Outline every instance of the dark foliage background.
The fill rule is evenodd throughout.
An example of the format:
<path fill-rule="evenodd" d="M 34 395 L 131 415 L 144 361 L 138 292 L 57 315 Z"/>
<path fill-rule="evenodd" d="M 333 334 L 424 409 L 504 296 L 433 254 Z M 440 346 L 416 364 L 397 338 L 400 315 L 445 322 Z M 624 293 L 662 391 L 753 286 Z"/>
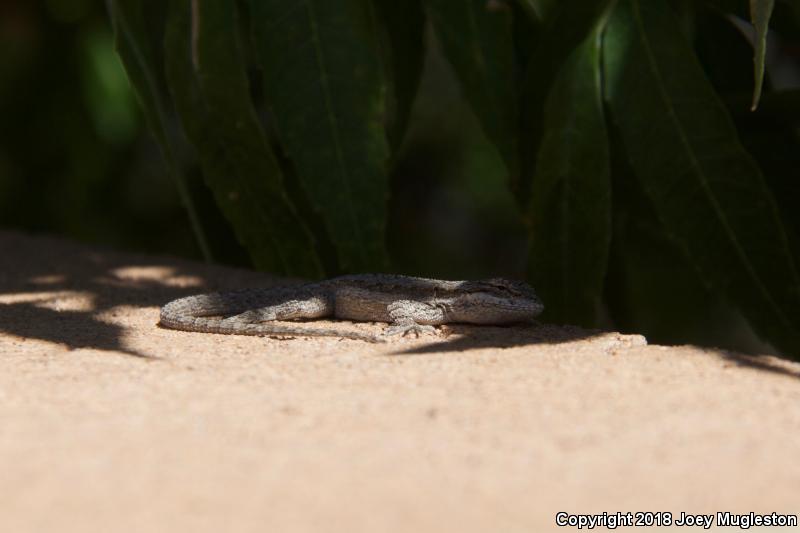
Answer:
<path fill-rule="evenodd" d="M 311 278 L 348 271 L 387 270 L 444 278 L 507 276 L 531 279 L 548 307 L 545 320 L 642 332 L 653 342 L 694 342 L 749 350 L 780 349 L 790 356 L 800 355 L 800 279 L 798 272 L 798 56 L 800 6 L 795 1 L 777 2 L 771 18 L 771 58 L 760 107 L 752 113 L 754 48 L 748 1 L 646 1 L 345 0 L 197 2 L 59 0 L 0 3 L 0 225 L 67 235 L 87 241 L 195 257 Z M 765 23 L 773 2 L 753 1 Z M 115 31 L 125 70 L 114 53 Z"/>

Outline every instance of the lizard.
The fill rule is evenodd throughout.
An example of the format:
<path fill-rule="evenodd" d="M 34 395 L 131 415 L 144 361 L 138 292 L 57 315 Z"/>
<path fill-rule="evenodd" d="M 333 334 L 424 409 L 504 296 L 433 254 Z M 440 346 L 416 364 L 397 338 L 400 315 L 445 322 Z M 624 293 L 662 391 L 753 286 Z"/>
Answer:
<path fill-rule="evenodd" d="M 337 277 L 322 281 L 296 285 L 247 289 L 190 296 L 174 300 L 161 307 L 159 326 L 166 328 L 194 332 L 264 336 L 330 336 L 374 342 L 384 342 L 387 336 L 410 333 L 437 333 L 433 326 L 451 323 L 463 323 L 483 325 L 501 325 L 529 322 L 543 311 L 543 305 L 532 288 L 524 282 L 504 279 L 492 279 L 469 281 L 452 281 L 388 274 L 356 274 Z M 358 321 L 389 322 L 382 334 L 372 334 L 297 324 L 274 324 L 274 320 L 315 319 L 328 317 Z"/>

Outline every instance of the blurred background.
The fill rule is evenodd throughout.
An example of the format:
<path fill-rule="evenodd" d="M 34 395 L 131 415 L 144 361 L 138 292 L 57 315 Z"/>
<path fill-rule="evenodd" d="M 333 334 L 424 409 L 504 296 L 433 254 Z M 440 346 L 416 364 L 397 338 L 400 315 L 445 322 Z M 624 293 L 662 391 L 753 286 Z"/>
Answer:
<path fill-rule="evenodd" d="M 0 228 L 60 236 L 119 249 L 203 259 L 187 216 L 157 145 L 151 136 L 115 49 L 105 4 L 100 0 L 1 0 L 0 5 Z M 425 66 L 408 132 L 394 163 L 389 207 L 388 244 L 396 272 L 453 279 L 499 276 L 526 278 L 528 234 L 506 182 L 505 166 L 461 95 L 456 78 L 431 34 L 428 38 Z M 600 326 L 645 334 L 651 342 L 674 343 L 693 342 L 752 351 L 772 351 L 761 342 L 736 310 L 702 286 L 679 253 L 665 259 L 665 251 L 673 248 L 654 221 L 646 200 L 624 183 L 614 183 L 614 194 L 629 206 L 642 206 L 640 214 L 621 209 L 615 214 L 615 230 Z M 189 146 L 177 155 L 216 263 L 246 267 L 252 266 L 203 182 Z M 771 123 L 753 122 L 745 112 L 735 116 L 742 140 L 766 170 L 775 164 L 776 176 L 797 162 L 796 130 L 788 137 Z M 697 40 L 697 50 L 704 64 L 718 74 L 712 81 L 737 78 L 733 86 L 742 96 L 731 108 L 745 110 L 750 96 L 752 50 L 729 26 L 719 29 L 732 35 L 726 56 L 713 56 L 722 48 Z M 774 57 L 771 83 L 786 87 L 797 86 L 797 62 Z M 797 180 L 775 183 L 780 203 L 796 204 Z M 766 144 L 759 129 L 778 133 Z M 704 301 L 694 316 L 691 309 L 693 301 Z M 178 123 L 170 125 L 177 137 Z"/>
<path fill-rule="evenodd" d="M 104 2 L 97 0 L 4 0 L 0 5 L 0 226 L 38 233 L 56 234 L 86 242 L 124 249 L 202 259 L 189 223 L 157 145 L 147 130 L 146 124 L 116 52 Z M 499 275 L 523 277 L 527 238 L 505 182 L 505 170 L 493 146 L 484 137 L 474 117 L 462 99 L 454 75 L 430 38 L 429 52 L 409 131 L 393 174 L 388 241 L 398 271 L 453 278 Z M 218 210 L 188 150 L 182 159 L 187 182 L 208 236 L 215 262 L 249 267 L 249 260 Z"/>

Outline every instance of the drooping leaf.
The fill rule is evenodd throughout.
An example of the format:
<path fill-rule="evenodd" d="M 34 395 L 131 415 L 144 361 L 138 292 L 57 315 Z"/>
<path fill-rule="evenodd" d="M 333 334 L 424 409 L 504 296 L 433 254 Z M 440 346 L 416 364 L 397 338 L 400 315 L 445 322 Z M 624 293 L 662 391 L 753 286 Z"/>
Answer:
<path fill-rule="evenodd" d="M 670 0 L 670 4 L 673 12 L 679 24 L 679 28 L 690 42 L 694 40 L 696 33 L 696 28 L 698 12 L 703 12 L 698 8 L 696 0 Z"/>
<path fill-rule="evenodd" d="M 777 5 L 774 0 L 705 0 L 705 3 L 722 13 L 731 14 L 743 20 L 749 20 L 753 25 L 754 33 L 751 40 L 753 45 L 752 57 L 753 65 L 751 110 L 755 110 L 759 104 L 763 87 L 767 46 L 767 38 L 769 27 L 775 27 L 779 34 L 790 35 L 797 35 L 798 25 L 800 21 L 800 0 L 784 0 Z"/>
<path fill-rule="evenodd" d="M 750 57 L 750 44 L 737 28 L 722 17 L 710 16 L 705 18 L 698 36 L 697 51 L 706 72 L 717 91 L 722 94 L 733 95 L 727 102 L 743 145 L 756 159 L 763 172 L 768 186 L 774 194 L 791 242 L 796 259 L 800 259 L 800 249 L 797 240 L 800 235 L 800 212 L 797 208 L 800 197 L 800 180 L 796 179 L 796 169 L 800 167 L 800 140 L 795 133 L 796 125 L 800 120 L 800 90 L 768 91 L 762 98 L 756 111 L 752 112 L 747 108 L 745 100 L 752 88 L 752 76 L 749 69 Z"/>
<path fill-rule="evenodd" d="M 800 23 L 800 0 L 780 0 L 774 3 L 774 9 L 768 22 L 770 27 L 775 29 L 781 34 L 788 34 L 796 32 L 798 23 Z M 751 0 L 704 0 L 704 4 L 712 8 L 720 13 L 729 14 L 739 18 L 743 21 L 751 21 Z"/>
<path fill-rule="evenodd" d="M 517 0 L 518 3 L 529 15 L 534 17 L 541 21 L 547 20 L 551 12 L 558 4 L 557 0 Z"/>
<path fill-rule="evenodd" d="M 528 63 L 527 70 L 524 74 L 520 90 L 521 98 L 520 140 L 521 168 L 520 181 L 512 184 L 519 201 L 525 209 L 530 196 L 530 189 L 537 166 L 538 148 L 545 131 L 544 121 L 545 115 L 544 105 L 562 66 L 577 47 L 581 45 L 601 22 L 614 0 L 600 0 L 589 2 L 582 0 L 563 0 L 548 6 L 537 47 Z"/>
<path fill-rule="evenodd" d="M 389 153 L 384 127 L 386 83 L 383 76 L 373 10 L 370 3 L 359 0 L 254 0 L 249 3 L 256 51 L 264 75 L 266 96 L 271 108 L 280 141 L 312 203 L 322 216 L 339 255 L 341 267 L 347 271 L 372 271 L 385 269 L 388 263 L 384 240 L 388 186 L 387 168 Z"/>
<path fill-rule="evenodd" d="M 529 62 L 536 48 L 536 45 L 541 37 L 542 22 L 536 12 L 523 1 L 515 1 L 512 5 L 512 28 L 515 60 L 516 66 L 516 77 L 519 83 L 524 79 L 524 75 L 528 69 Z"/>
<path fill-rule="evenodd" d="M 388 42 L 388 64 L 393 106 L 388 131 L 392 147 L 395 152 L 400 145 L 408 126 L 411 109 L 421 77 L 425 53 L 424 38 L 425 19 L 421 0 L 405 0 L 401 2 L 394 0 L 374 0 L 380 21 L 385 29 Z"/>
<path fill-rule="evenodd" d="M 620 0 L 612 15 L 604 43 L 605 88 L 608 101 L 632 166 L 654 206 L 665 230 L 686 253 L 707 284 L 736 304 L 761 335 L 791 356 L 800 357 L 800 280 L 774 200 L 754 160 L 741 146 L 730 118 L 702 71 L 691 49 L 678 29 L 674 16 L 664 0 Z"/>
<path fill-rule="evenodd" d="M 187 135 L 197 150 L 206 182 L 214 193 L 220 207 L 258 268 L 281 274 L 315 278 L 323 274 L 314 247 L 314 241 L 303 220 L 297 215 L 283 188 L 282 176 L 251 103 L 234 3 L 196 0 L 190 4 L 181 0 L 171 0 L 165 42 L 167 74 L 178 112 Z"/>
<path fill-rule="evenodd" d="M 698 30 L 693 44 L 704 71 L 714 87 L 719 94 L 747 94 L 749 102 L 752 98 L 752 48 L 746 36 L 731 22 L 730 17 L 720 14 L 712 9 L 701 15 L 698 21 Z M 747 106 L 743 106 L 741 110 L 750 114 Z"/>
<path fill-rule="evenodd" d="M 157 50 L 159 44 L 156 37 L 150 32 L 145 19 L 144 11 L 146 0 L 107 0 L 107 7 L 114 31 L 117 50 L 142 108 L 150 129 L 157 141 L 166 163 L 168 173 L 174 182 L 186 210 L 199 247 L 206 261 L 211 261 L 212 257 L 203 228 L 175 157 L 174 151 L 168 131 L 167 104 L 163 80 L 163 66 L 158 57 Z"/>
<path fill-rule="evenodd" d="M 745 21 L 749 20 L 750 0 L 703 0 L 705 5 L 720 13 L 737 17 Z"/>
<path fill-rule="evenodd" d="M 514 49 L 510 7 L 505 0 L 424 0 L 425 7 L 447 58 L 455 71 L 465 95 L 489 140 L 494 144 L 504 161 L 512 181 L 516 180 L 519 171 L 517 95 L 515 77 Z"/>
<path fill-rule="evenodd" d="M 765 63 L 767 44 L 767 37 L 769 22 L 774 6 L 774 0 L 750 0 L 750 14 L 752 23 L 756 31 L 755 39 L 754 72 L 754 79 L 755 83 L 751 108 L 753 110 L 757 109 L 762 90 L 765 67 Z"/>
<path fill-rule="evenodd" d="M 800 24 L 800 0 L 784 0 L 784 3 L 790 7 L 796 22 Z"/>
<path fill-rule="evenodd" d="M 749 328 L 742 328 L 741 319 L 731 305 L 705 285 L 679 245 L 666 234 L 650 200 L 645 193 L 628 163 L 620 142 L 612 125 L 610 132 L 612 152 L 613 212 L 613 227 L 604 302 L 615 327 L 621 331 L 642 334 L 652 343 L 665 344 L 688 343 L 710 346 L 743 349 L 745 341 L 752 343 L 753 338 L 748 338 Z"/>
<path fill-rule="evenodd" d="M 576 48 L 563 64 L 553 84 L 545 106 L 544 135 L 539 151 L 530 205 L 532 224 L 532 242 L 529 263 L 530 278 L 546 303 L 546 320 L 590 326 L 594 324 L 601 297 L 611 235 L 611 205 L 608 142 L 603 113 L 600 53 L 602 28 L 598 28 Z"/>

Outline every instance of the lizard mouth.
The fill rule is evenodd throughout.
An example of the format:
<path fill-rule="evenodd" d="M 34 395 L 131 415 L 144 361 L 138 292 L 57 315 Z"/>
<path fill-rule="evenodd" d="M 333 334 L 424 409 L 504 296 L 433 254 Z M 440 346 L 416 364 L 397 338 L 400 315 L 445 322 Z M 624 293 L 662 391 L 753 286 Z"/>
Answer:
<path fill-rule="evenodd" d="M 481 304 L 486 310 L 481 317 L 471 316 L 469 322 L 492 324 L 505 324 L 530 322 L 543 311 L 543 305 L 538 300 L 530 299 L 513 299 L 498 297 L 494 295 L 483 293 L 480 298 Z"/>

